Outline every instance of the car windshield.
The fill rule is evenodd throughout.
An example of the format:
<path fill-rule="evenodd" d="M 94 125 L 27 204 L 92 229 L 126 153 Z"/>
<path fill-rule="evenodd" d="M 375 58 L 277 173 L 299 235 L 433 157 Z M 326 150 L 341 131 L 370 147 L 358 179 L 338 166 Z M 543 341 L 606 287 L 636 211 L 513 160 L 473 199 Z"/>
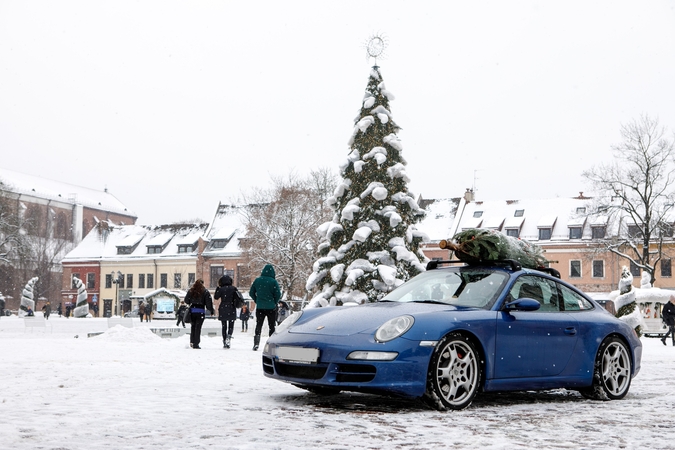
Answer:
<path fill-rule="evenodd" d="M 448 270 L 444 269 L 430 270 L 419 275 L 396 289 L 384 297 L 381 301 L 410 302 L 429 302 L 488 309 L 492 306 L 501 292 L 509 277 L 506 273 L 487 268 L 460 267 Z"/>

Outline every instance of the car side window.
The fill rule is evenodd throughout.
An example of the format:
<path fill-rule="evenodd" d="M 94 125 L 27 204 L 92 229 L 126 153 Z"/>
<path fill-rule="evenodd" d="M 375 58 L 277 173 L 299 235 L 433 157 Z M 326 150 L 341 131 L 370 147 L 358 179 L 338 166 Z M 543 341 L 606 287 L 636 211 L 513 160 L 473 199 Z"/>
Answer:
<path fill-rule="evenodd" d="M 593 309 L 592 303 L 587 300 L 582 296 L 563 285 L 559 285 L 560 291 L 563 298 L 563 305 L 565 311 L 575 311 L 588 310 Z"/>
<path fill-rule="evenodd" d="M 510 291 L 509 294 L 512 299 L 527 298 L 531 298 L 540 302 L 541 306 L 538 312 L 555 312 L 560 310 L 560 304 L 558 292 L 554 282 L 542 277 L 528 275 L 524 275 L 517 279 Z"/>

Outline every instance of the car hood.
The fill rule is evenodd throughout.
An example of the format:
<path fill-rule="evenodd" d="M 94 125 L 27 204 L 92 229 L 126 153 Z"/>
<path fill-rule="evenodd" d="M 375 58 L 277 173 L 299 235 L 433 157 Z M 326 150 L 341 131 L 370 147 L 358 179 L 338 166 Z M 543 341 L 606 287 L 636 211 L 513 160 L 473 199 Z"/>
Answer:
<path fill-rule="evenodd" d="M 289 333 L 308 334 L 316 334 L 334 336 L 347 336 L 360 333 L 373 332 L 388 320 L 403 315 L 409 315 L 416 317 L 426 314 L 435 314 L 441 311 L 459 311 L 468 309 L 447 305 L 428 303 L 409 303 L 383 302 L 381 303 L 372 303 L 351 307 L 334 307 L 311 309 L 305 311 L 302 318 L 288 330 Z"/>

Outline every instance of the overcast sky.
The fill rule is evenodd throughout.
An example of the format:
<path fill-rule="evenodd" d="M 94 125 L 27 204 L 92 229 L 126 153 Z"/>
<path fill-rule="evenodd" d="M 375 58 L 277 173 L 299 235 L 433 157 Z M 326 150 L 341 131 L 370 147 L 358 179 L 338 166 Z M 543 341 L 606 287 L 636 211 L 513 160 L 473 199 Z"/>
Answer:
<path fill-rule="evenodd" d="M 57 1 L 0 1 L 0 167 L 98 189 L 106 188 L 138 215 L 140 224 L 160 224 L 195 218 L 210 220 L 219 202 L 230 203 L 251 187 L 267 187 L 271 176 L 283 176 L 294 170 L 301 175 L 318 166 L 336 170 L 348 153 L 347 145 L 366 85 L 370 66 L 363 43 L 378 31 L 388 39 L 386 58 L 378 61 L 387 87 L 396 97 L 390 108 L 399 126 L 413 192 L 426 198 L 456 197 L 475 185 L 478 200 L 577 195 L 590 189 L 582 183 L 581 171 L 610 157 L 610 145 L 620 142 L 619 125 L 647 113 L 672 130 L 675 126 L 675 1 L 370 1 Z"/>

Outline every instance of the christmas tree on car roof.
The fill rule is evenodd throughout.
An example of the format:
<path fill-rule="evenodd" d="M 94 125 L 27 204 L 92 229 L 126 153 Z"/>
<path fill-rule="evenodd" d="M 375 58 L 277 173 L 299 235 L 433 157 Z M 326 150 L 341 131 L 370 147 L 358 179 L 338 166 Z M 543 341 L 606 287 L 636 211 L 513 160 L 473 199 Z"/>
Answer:
<path fill-rule="evenodd" d="M 386 88 L 379 66 L 375 65 L 371 70 L 359 113 L 356 119 L 353 134 L 349 142 L 350 151 L 346 161 L 340 166 L 342 179 L 329 202 L 334 212 L 334 219 L 323 224 L 318 231 L 324 239 L 318 250 L 320 255 L 306 284 L 307 291 L 319 291 L 310 302 L 310 306 L 353 304 L 376 301 L 390 291 L 415 275 L 425 270 L 426 258 L 418 247 L 427 237 L 413 226 L 423 218 L 424 213 L 407 187 L 409 180 L 405 171 L 406 162 L 402 155 L 402 146 L 397 134 L 399 127 L 393 120 L 389 103 L 394 97 Z"/>
<path fill-rule="evenodd" d="M 441 241 L 440 247 L 453 251 L 458 259 L 469 264 L 484 263 L 493 261 L 510 260 L 518 261 L 524 268 L 539 269 L 546 267 L 548 262 L 543 255 L 543 249 L 539 246 L 518 238 L 512 237 L 493 229 L 471 228 L 456 234 L 451 240 Z"/>

